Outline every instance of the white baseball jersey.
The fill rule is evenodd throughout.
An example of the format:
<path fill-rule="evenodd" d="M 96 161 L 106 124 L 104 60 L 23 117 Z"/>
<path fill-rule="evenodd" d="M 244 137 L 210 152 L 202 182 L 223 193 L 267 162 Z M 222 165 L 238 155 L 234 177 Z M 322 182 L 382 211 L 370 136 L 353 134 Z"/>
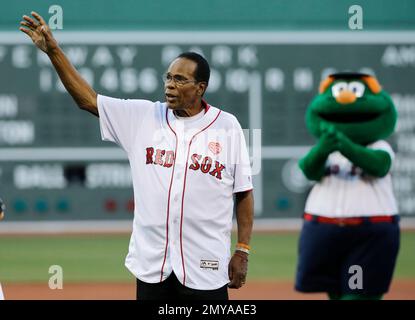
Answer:
<path fill-rule="evenodd" d="M 133 228 L 128 254 L 126 260 L 126 266 L 136 277 L 145 282 L 152 283 L 163 281 L 174 271 L 178 279 L 186 286 L 194 289 L 209 290 L 220 288 L 229 282 L 228 271 L 228 264 L 230 260 L 230 238 L 234 203 L 233 193 L 252 190 L 250 162 L 242 129 L 236 118 L 232 115 L 206 104 L 204 113 L 185 120 L 176 118 L 172 111 L 164 103 L 141 100 L 122 100 L 99 95 L 98 100 L 101 134 L 103 140 L 115 142 L 127 152 L 132 171 L 135 205 Z"/>
<path fill-rule="evenodd" d="M 363 173 L 361 169 L 355 166 L 339 152 L 334 152 L 327 158 L 326 167 L 330 174 L 314 185 L 306 202 L 305 212 L 312 214 L 329 217 L 349 217 L 383 215 L 393 215 L 398 213 L 395 197 L 393 192 L 391 174 L 389 173 L 384 177 L 380 178 L 372 177 Z M 394 157 L 394 153 L 387 141 L 379 140 L 367 146 L 368 148 L 384 150 L 389 153 L 393 162 Z"/>

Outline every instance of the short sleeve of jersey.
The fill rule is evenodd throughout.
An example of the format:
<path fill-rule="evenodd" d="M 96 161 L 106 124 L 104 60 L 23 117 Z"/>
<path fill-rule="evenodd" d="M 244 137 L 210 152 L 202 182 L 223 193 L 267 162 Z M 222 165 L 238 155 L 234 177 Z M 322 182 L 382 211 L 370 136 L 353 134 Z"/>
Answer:
<path fill-rule="evenodd" d="M 252 173 L 249 156 L 247 148 L 244 133 L 239 123 L 236 119 L 236 124 L 234 128 L 235 140 L 235 155 L 234 159 L 235 161 L 234 178 L 234 182 L 233 193 L 235 193 L 252 190 L 253 189 L 252 180 Z"/>
<path fill-rule="evenodd" d="M 379 140 L 368 146 L 370 149 L 381 150 L 386 151 L 390 156 L 393 163 L 395 156 L 395 154 L 392 148 L 389 144 L 389 143 L 384 140 Z"/>
<path fill-rule="evenodd" d="M 120 99 L 99 95 L 98 95 L 97 100 L 100 128 L 102 140 L 114 142 L 123 148 L 128 153 L 131 145 L 132 145 L 134 138 L 137 134 L 137 130 L 141 127 L 141 123 L 149 110 L 154 104 L 153 102 L 145 100 Z"/>

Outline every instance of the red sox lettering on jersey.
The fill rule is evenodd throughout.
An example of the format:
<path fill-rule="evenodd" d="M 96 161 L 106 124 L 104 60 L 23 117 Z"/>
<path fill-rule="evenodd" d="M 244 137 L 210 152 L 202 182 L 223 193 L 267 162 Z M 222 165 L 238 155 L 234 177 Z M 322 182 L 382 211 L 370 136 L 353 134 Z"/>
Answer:
<path fill-rule="evenodd" d="M 188 119 L 180 119 L 163 103 L 144 100 L 123 100 L 98 95 L 98 104 L 101 134 L 103 140 L 115 142 L 126 151 L 131 168 L 135 201 L 134 224 L 126 265 L 136 278 L 148 283 L 155 283 L 163 281 L 173 272 L 185 287 L 202 290 L 214 290 L 229 283 L 228 266 L 230 258 L 230 237 L 234 205 L 234 194 L 252 189 L 251 175 L 249 158 L 242 129 L 237 119 L 232 115 L 217 108 L 205 104 L 204 112 Z"/>
<path fill-rule="evenodd" d="M 196 171 L 200 169 L 201 172 L 205 174 L 209 173 L 211 176 L 215 177 L 220 180 L 222 180 L 222 172 L 225 168 L 225 166 L 216 160 L 214 162 L 210 156 L 203 156 L 195 153 L 191 156 L 192 164 L 190 164 L 188 168 Z M 164 150 L 158 149 L 154 150 L 154 147 L 146 147 L 146 164 L 150 164 L 159 165 L 168 168 L 172 167 L 175 158 L 174 151 L 170 150 Z"/>

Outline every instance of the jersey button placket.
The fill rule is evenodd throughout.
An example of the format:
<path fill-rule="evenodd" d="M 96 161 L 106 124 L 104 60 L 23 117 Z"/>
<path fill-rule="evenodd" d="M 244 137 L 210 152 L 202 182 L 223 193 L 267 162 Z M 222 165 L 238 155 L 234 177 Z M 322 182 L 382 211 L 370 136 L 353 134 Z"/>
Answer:
<path fill-rule="evenodd" d="M 183 175 L 183 169 L 184 165 L 181 163 L 180 158 L 183 152 L 179 147 L 178 151 L 177 160 L 173 181 L 173 186 L 171 196 L 171 209 L 169 237 L 170 237 L 170 260 L 174 270 L 180 270 L 180 232 L 180 223 L 181 207 L 182 189 L 183 183 L 182 179 Z"/>

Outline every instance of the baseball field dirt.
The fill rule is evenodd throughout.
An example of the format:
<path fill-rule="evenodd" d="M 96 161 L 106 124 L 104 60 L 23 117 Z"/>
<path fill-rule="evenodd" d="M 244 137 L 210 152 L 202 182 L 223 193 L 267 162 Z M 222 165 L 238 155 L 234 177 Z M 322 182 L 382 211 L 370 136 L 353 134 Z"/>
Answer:
<path fill-rule="evenodd" d="M 6 283 L 2 285 L 6 299 L 17 300 L 122 300 L 131 300 L 135 299 L 135 283 L 73 283 L 64 285 L 63 290 L 51 290 L 46 284 L 8 284 Z M 327 300 L 326 295 L 321 293 L 311 294 L 302 294 L 294 291 L 292 282 L 288 281 L 251 281 L 243 288 L 239 290 L 229 290 L 230 300 Z M 400 279 L 393 281 L 390 292 L 384 296 L 384 300 L 415 300 L 415 280 L 406 280 Z"/>

